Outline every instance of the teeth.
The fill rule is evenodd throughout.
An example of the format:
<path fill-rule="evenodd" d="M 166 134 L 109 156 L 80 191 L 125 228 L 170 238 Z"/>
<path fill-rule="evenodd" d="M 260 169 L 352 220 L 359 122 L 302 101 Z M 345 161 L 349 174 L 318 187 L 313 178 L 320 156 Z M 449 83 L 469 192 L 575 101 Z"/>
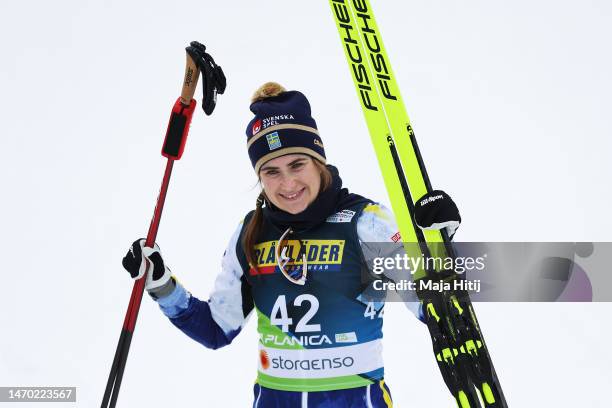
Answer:
<path fill-rule="evenodd" d="M 297 197 L 300 192 L 296 192 L 296 193 L 289 195 L 282 195 L 287 199 L 293 199 Z"/>

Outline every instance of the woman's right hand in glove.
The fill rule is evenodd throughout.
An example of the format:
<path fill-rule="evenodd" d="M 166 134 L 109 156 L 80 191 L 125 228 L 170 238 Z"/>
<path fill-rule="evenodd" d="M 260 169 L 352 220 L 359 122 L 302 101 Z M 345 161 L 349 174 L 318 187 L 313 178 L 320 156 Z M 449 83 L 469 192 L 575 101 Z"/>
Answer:
<path fill-rule="evenodd" d="M 146 272 L 148 259 L 149 268 L 146 280 L 145 287 L 151 296 L 157 299 L 171 293 L 175 286 L 174 280 L 172 278 L 170 269 L 165 265 L 157 244 L 152 248 L 144 246 L 146 241 L 145 239 L 139 239 L 134 241 L 122 261 L 122 265 L 130 274 L 132 278 L 136 280 L 142 278 Z"/>

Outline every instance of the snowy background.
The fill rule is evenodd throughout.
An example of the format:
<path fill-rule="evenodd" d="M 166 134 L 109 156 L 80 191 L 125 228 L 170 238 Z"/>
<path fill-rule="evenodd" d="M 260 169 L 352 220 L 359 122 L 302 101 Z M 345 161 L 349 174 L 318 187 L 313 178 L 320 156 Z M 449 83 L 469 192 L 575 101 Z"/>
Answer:
<path fill-rule="evenodd" d="M 205 43 L 228 77 L 228 89 L 211 118 L 197 110 L 184 157 L 176 164 L 158 239 L 167 262 L 185 286 L 202 299 L 209 296 L 225 245 L 240 218 L 255 205 L 256 179 L 246 155 L 244 129 L 250 118 L 248 98 L 262 82 L 273 80 L 304 92 L 310 99 L 330 162 L 338 166 L 347 187 L 384 202 L 388 200 L 327 1 L 234 1 L 230 2 L 104 1 L 0 2 L 0 149 L 1 153 L 0 253 L 3 270 L 0 297 L 0 386 L 77 386 L 78 407 L 99 406 L 133 283 L 119 263 L 132 240 L 146 234 L 165 164 L 159 153 L 172 104 L 178 96 L 184 69 L 184 47 L 193 38 Z M 455 239 L 467 241 L 610 241 L 612 126 L 610 122 L 612 6 L 608 1 L 373 1 L 373 7 L 433 183 L 449 192 L 459 204 L 464 222 Z M 510 407 L 608 407 L 612 360 L 609 350 L 611 304 L 477 304 L 477 311 Z M 255 318 L 230 347 L 210 352 L 174 329 L 149 298 L 144 298 L 119 399 L 121 407 L 245 407 L 251 405 L 256 368 Z M 397 407 L 454 407 L 434 362 L 427 330 L 396 303 L 385 312 L 386 377 Z"/>

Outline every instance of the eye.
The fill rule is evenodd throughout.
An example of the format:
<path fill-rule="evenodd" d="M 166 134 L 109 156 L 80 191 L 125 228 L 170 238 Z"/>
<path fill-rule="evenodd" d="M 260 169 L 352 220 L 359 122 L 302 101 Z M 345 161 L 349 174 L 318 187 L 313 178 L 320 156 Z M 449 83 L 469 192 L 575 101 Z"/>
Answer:
<path fill-rule="evenodd" d="M 267 176 L 274 176 L 278 174 L 278 170 L 272 169 L 267 169 L 269 170 L 265 170 L 264 173 Z"/>
<path fill-rule="evenodd" d="M 293 169 L 296 170 L 302 168 L 305 164 L 305 162 L 298 162 L 291 165 L 292 170 Z"/>

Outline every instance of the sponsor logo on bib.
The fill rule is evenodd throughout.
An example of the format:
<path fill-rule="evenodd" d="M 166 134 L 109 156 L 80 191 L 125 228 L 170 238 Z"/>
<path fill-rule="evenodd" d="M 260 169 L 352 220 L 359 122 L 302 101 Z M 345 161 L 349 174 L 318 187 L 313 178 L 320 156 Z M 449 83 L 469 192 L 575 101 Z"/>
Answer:
<path fill-rule="evenodd" d="M 269 368 L 270 364 L 270 361 L 267 352 L 264 350 L 260 350 L 259 356 L 260 358 L 261 365 L 264 370 Z"/>
<path fill-rule="evenodd" d="M 341 211 L 336 213 L 330 216 L 326 219 L 326 222 L 333 223 L 342 223 L 351 222 L 352 219 L 356 213 L 354 212 L 356 211 L 347 210 L 343 210 Z"/>
<path fill-rule="evenodd" d="M 356 343 L 357 341 L 357 337 L 355 333 L 356 332 L 351 332 L 347 333 L 338 333 L 335 335 L 335 339 L 336 343 Z"/>

